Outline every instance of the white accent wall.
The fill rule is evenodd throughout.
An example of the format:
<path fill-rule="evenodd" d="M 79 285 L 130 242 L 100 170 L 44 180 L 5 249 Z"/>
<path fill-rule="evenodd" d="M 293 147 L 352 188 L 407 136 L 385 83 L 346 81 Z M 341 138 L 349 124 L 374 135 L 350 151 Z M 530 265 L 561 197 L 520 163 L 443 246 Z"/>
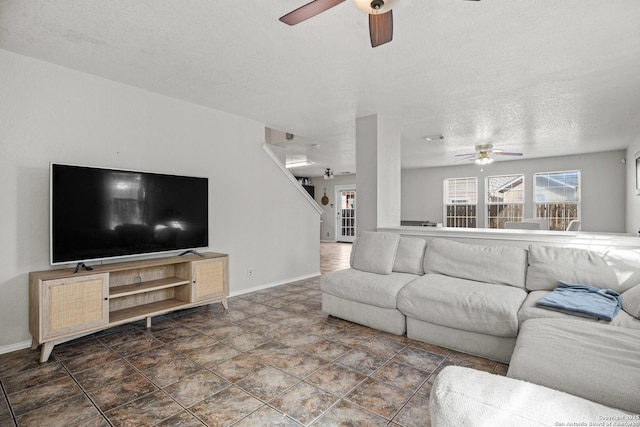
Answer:
<path fill-rule="evenodd" d="M 319 274 L 319 215 L 263 150 L 265 124 L 153 93 L 23 56 L 0 50 L 0 184 L 0 221 L 2 237 L 0 247 L 0 353 L 25 346 L 31 339 L 28 329 L 28 271 L 48 269 L 49 162 L 59 162 L 209 177 L 210 195 L 210 251 L 230 253 L 230 291 L 232 295 Z M 249 278 L 246 270 L 251 267 L 255 275 Z M 78 194 L 78 204 L 82 203 L 83 194 Z"/>
<path fill-rule="evenodd" d="M 496 162 L 481 168 L 474 164 L 455 166 L 413 169 L 402 170 L 402 220 L 443 222 L 443 180 L 447 178 L 478 176 L 478 226 L 485 227 L 485 205 L 479 202 L 484 199 L 485 176 L 522 173 L 525 175 L 525 217 L 532 217 L 534 212 L 533 193 L 533 174 L 537 172 L 548 172 L 566 170 L 581 170 L 581 215 L 583 231 L 595 232 L 626 233 L 627 167 L 631 161 L 625 164 L 621 161 L 627 156 L 625 150 L 578 155 Z M 640 200 L 636 211 L 640 213 Z"/>

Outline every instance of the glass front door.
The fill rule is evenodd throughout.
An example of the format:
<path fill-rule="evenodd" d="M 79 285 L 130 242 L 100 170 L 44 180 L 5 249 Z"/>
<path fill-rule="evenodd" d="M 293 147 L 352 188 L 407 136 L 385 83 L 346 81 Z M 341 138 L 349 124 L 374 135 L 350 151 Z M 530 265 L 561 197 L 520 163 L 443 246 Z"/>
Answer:
<path fill-rule="evenodd" d="M 356 191 L 354 188 L 344 189 L 338 189 L 337 187 L 336 192 L 337 193 L 336 200 L 338 201 L 336 222 L 337 230 L 336 234 L 338 242 L 353 242 L 356 236 Z"/>

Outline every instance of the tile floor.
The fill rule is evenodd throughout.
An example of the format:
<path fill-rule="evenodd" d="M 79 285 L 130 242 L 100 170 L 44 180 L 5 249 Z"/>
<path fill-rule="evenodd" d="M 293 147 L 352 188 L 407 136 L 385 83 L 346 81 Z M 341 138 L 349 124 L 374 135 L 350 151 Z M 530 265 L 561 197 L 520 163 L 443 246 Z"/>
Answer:
<path fill-rule="evenodd" d="M 429 426 L 428 398 L 431 386 L 439 370 L 448 365 L 461 365 L 501 374 L 506 372 L 506 365 L 378 331 L 325 315 L 321 311 L 319 277 L 230 298 L 228 311 L 224 311 L 219 303 L 155 318 L 149 330 L 141 322 L 119 327 L 55 347 L 50 361 L 41 365 L 37 362 L 38 352 L 28 349 L 0 355 L 0 426 L 236 426 L 419 426 Z M 322 243 L 322 272 L 347 266 L 351 245 Z"/>

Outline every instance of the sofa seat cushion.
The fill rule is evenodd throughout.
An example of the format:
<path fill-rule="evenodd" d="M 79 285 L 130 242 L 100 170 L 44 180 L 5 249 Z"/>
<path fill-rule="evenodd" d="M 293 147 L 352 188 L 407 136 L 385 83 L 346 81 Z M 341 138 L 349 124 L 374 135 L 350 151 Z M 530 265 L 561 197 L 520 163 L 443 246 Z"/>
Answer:
<path fill-rule="evenodd" d="M 524 289 L 509 286 L 492 284 L 451 277 L 439 274 L 426 274 L 402 288 L 398 297 L 398 308 L 406 315 L 412 318 L 452 328 L 501 337 L 516 337 L 518 330 L 518 311 L 526 297 Z"/>
<path fill-rule="evenodd" d="M 424 271 L 428 273 L 437 273 L 459 278 L 524 288 L 527 268 L 527 251 L 519 247 L 496 246 L 487 246 L 462 243 L 450 240 L 434 238 L 427 245 L 424 260 Z"/>
<path fill-rule="evenodd" d="M 512 378 L 528 381 L 565 392 L 610 406 L 640 414 L 640 335 L 640 331 L 624 328 L 592 323 L 586 327 L 584 320 L 566 319 L 530 319 L 523 323 L 510 364 L 507 375 Z"/>
<path fill-rule="evenodd" d="M 421 276 L 404 273 L 393 273 L 385 275 L 361 271 L 349 268 L 332 272 L 321 276 L 321 291 L 350 301 L 358 302 L 383 308 L 397 308 L 397 297 L 400 290 L 408 283 Z"/>
<path fill-rule="evenodd" d="M 609 325 L 613 326 L 617 326 L 640 330 L 640 321 L 623 310 L 619 311 L 612 321 L 600 320 L 584 318 L 551 310 L 536 306 L 536 302 L 551 291 L 534 291 L 529 293 L 518 313 L 518 317 L 520 324 L 529 319 L 551 318 L 556 319 L 563 319 L 578 320 Z"/>

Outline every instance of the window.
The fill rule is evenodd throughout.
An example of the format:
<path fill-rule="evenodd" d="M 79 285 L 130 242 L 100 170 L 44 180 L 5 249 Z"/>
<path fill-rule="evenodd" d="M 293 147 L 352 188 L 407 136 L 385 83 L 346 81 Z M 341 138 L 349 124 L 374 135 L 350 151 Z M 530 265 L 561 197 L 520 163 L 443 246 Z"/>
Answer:
<path fill-rule="evenodd" d="M 486 180 L 487 228 L 504 228 L 504 222 L 521 221 L 523 217 L 524 201 L 524 175 L 520 174 L 513 175 L 488 176 Z"/>
<path fill-rule="evenodd" d="M 476 228 L 477 188 L 477 177 L 469 177 L 467 178 L 452 178 L 444 180 L 444 199 L 446 227 L 455 227 Z"/>
<path fill-rule="evenodd" d="M 536 216 L 540 218 L 547 218 L 549 221 L 549 230 L 555 230 L 564 231 L 571 220 L 580 220 L 580 171 L 573 171 L 566 171 L 537 173 L 534 175 L 535 181 L 535 202 Z"/>

